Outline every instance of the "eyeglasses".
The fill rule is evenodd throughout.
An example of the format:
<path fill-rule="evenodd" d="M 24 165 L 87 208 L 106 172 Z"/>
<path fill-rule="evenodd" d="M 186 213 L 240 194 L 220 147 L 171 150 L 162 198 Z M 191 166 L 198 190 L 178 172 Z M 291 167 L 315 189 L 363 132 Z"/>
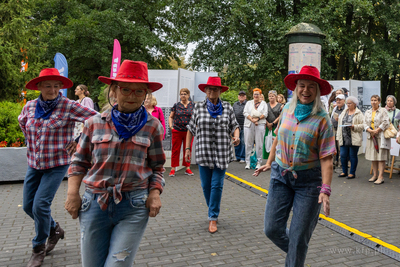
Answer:
<path fill-rule="evenodd" d="M 117 86 L 118 87 L 122 95 L 127 96 L 131 95 L 132 93 L 137 97 L 141 97 L 145 95 L 146 94 L 146 90 L 144 89 L 132 89 L 124 87 Z"/>

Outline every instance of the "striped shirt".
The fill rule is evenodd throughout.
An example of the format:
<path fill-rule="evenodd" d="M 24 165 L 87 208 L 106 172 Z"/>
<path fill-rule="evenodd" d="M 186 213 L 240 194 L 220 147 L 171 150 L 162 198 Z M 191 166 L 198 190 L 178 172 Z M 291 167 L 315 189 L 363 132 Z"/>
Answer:
<path fill-rule="evenodd" d="M 120 139 L 111 118 L 110 110 L 91 118 L 85 122 L 84 128 L 80 140 L 68 171 L 68 176 L 85 174 L 83 181 L 86 185 L 86 190 L 96 194 L 100 194 L 97 201 L 103 211 L 107 208 L 109 196 L 113 196 L 114 201 L 117 205 L 122 199 L 122 192 L 146 189 L 150 190 L 155 189 L 159 189 L 161 193 L 165 184 L 163 173 L 165 170 L 163 166 L 166 160 L 162 145 L 163 135 L 163 129 L 160 121 L 152 116 L 148 116 L 147 122 L 142 129 L 128 140 Z"/>
<path fill-rule="evenodd" d="M 73 139 L 73 133 L 76 122 L 83 122 L 97 113 L 97 112 L 63 96 L 62 95 L 57 105 L 48 119 L 39 118 L 35 119 L 35 112 L 37 103 L 37 99 L 28 102 L 22 110 L 18 118 L 20 126 L 24 134 L 27 147 L 27 151 L 28 165 L 32 168 L 39 170 L 48 169 L 69 164 L 71 159 L 65 148 Z"/>
<path fill-rule="evenodd" d="M 215 118 L 211 117 L 207 109 L 206 99 L 205 100 L 196 104 L 193 110 L 193 114 L 186 128 L 196 137 L 195 152 L 197 164 L 213 169 L 215 164 L 218 169 L 227 169 L 229 162 L 233 161 L 232 137 L 236 128 L 240 128 L 236 120 L 232 106 L 228 102 L 222 101 L 223 108 L 223 112 Z"/>
<path fill-rule="evenodd" d="M 278 141 L 275 160 L 281 167 L 293 171 L 306 170 L 311 168 L 320 167 L 320 159 L 336 154 L 335 139 L 332 124 L 326 111 L 322 109 L 315 115 L 311 115 L 300 122 L 295 118 L 294 113 L 289 113 L 289 104 L 286 104 L 282 111 L 282 115 L 278 132 Z"/>

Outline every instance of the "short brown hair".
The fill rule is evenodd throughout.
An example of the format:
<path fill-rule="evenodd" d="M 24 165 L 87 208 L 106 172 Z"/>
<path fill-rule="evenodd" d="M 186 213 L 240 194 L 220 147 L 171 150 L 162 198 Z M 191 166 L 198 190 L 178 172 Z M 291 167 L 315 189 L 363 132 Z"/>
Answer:
<path fill-rule="evenodd" d="M 373 95 L 372 94 L 371 99 L 374 98 L 376 98 L 380 103 L 381 101 L 381 97 L 378 95 Z"/>
<path fill-rule="evenodd" d="M 190 97 L 190 90 L 187 88 L 183 88 L 181 89 L 180 90 L 180 94 L 183 92 L 187 93 Z"/>

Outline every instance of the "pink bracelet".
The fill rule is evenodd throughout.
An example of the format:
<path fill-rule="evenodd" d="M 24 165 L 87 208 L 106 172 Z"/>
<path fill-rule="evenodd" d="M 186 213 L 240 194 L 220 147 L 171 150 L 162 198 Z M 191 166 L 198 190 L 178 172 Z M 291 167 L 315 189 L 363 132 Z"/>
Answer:
<path fill-rule="evenodd" d="M 323 193 L 329 196 L 331 195 L 331 188 L 330 186 L 326 184 L 321 184 L 323 185 L 317 188 L 321 188 L 320 193 Z"/>

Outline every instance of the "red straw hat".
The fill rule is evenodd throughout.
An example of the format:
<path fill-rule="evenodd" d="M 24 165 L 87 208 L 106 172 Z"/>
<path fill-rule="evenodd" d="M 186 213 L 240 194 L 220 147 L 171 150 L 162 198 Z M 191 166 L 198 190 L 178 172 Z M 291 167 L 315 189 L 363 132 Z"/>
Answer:
<path fill-rule="evenodd" d="M 52 80 L 61 81 L 63 84 L 63 88 L 70 88 L 73 86 L 73 82 L 69 79 L 66 77 L 60 75 L 59 71 L 55 68 L 46 68 L 40 71 L 39 77 L 35 78 L 28 82 L 25 86 L 27 89 L 34 90 L 38 90 L 37 84 L 42 81 L 48 80 Z"/>
<path fill-rule="evenodd" d="M 303 66 L 299 74 L 290 74 L 285 77 L 284 82 L 286 86 L 289 90 L 294 91 L 298 80 L 311 80 L 316 82 L 319 84 L 320 92 L 321 96 L 326 95 L 328 95 L 331 91 L 331 86 L 326 80 L 320 79 L 320 73 L 316 67 L 312 66 Z"/>
<path fill-rule="evenodd" d="M 103 76 L 99 76 L 98 78 L 102 83 L 111 84 L 113 80 L 117 82 L 136 83 L 140 83 L 147 84 L 149 89 L 154 92 L 158 90 L 164 86 L 160 83 L 154 82 L 148 82 L 148 72 L 147 63 L 140 61 L 124 60 L 120 67 L 117 74 L 115 78 L 111 78 Z"/>
<path fill-rule="evenodd" d="M 229 87 L 221 85 L 221 81 L 220 77 L 209 77 L 207 83 L 205 84 L 199 84 L 198 87 L 201 91 L 205 92 L 205 87 L 210 86 L 214 86 L 221 87 L 221 94 L 229 89 Z"/>

